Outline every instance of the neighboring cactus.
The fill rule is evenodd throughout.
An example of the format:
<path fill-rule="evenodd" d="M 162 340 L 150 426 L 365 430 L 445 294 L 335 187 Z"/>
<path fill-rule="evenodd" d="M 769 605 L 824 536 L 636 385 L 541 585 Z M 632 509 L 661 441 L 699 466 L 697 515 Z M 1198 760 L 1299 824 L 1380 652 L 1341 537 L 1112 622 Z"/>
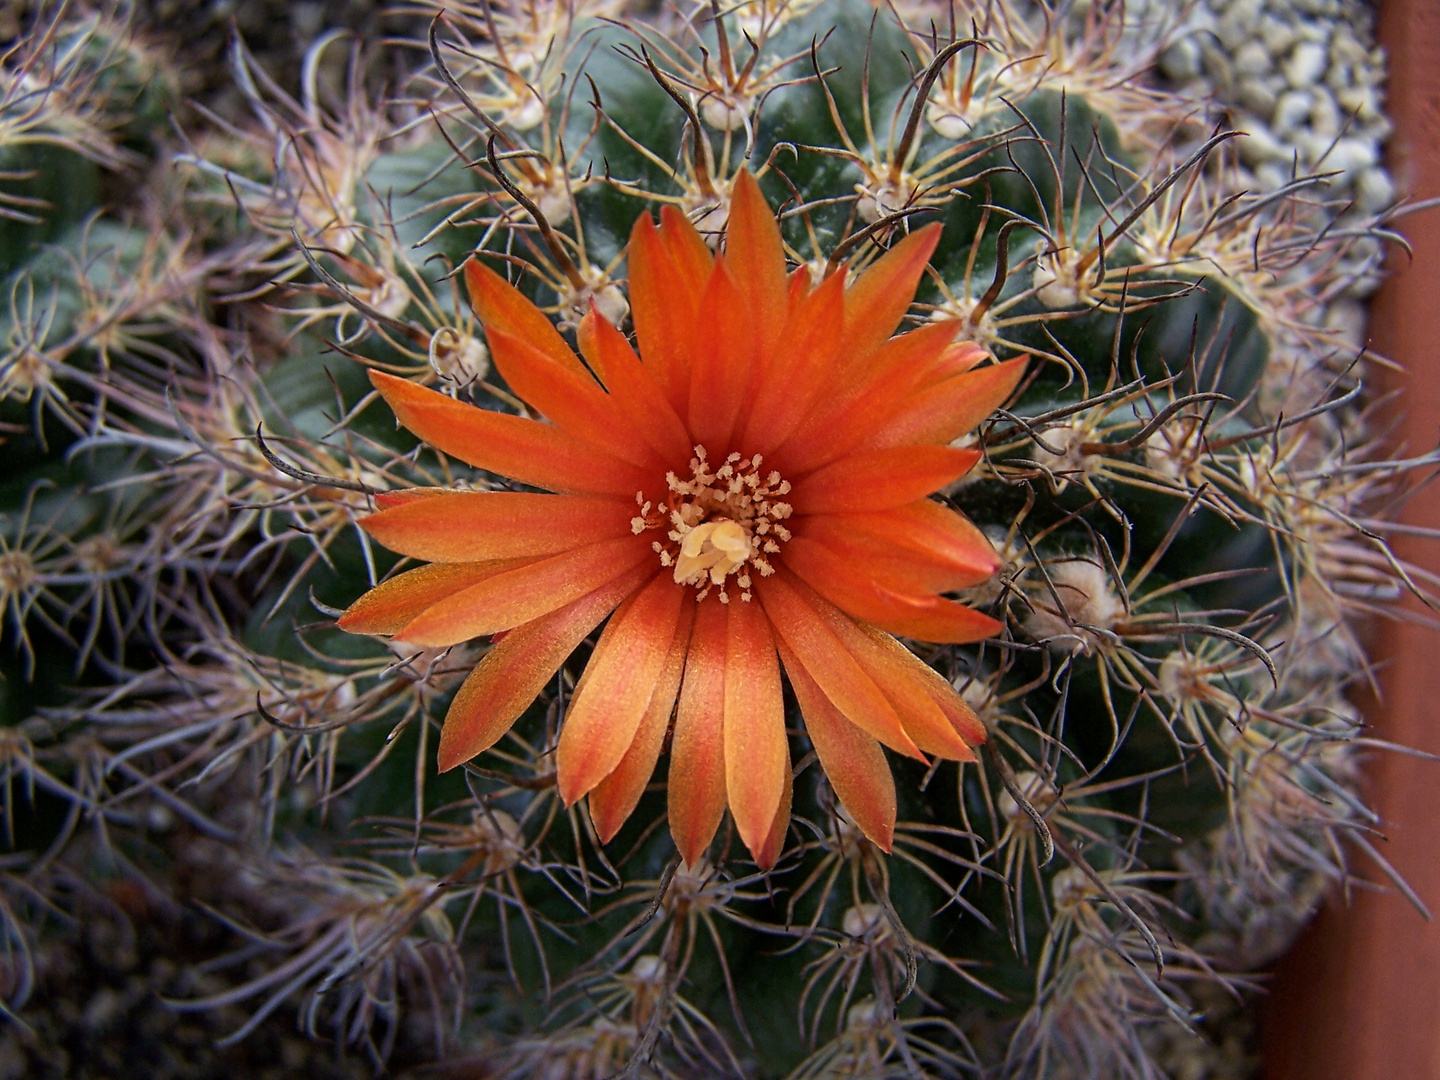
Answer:
<path fill-rule="evenodd" d="M 1141 78 L 1172 27 L 1124 22 L 1122 5 L 747 3 L 627 20 L 616 3 L 497 4 L 444 2 L 412 51 L 413 79 L 388 97 L 371 88 L 356 48 L 337 103 L 324 96 L 335 36 L 312 46 L 294 99 L 237 42 L 234 71 L 253 116 L 187 133 L 176 180 L 151 175 L 123 217 L 9 198 L 24 235 L 5 236 L 10 303 L 1 380 L 17 440 L 6 485 L 0 598 L 19 657 L 5 685 L 6 822 L 19 854 L 0 886 L 10 1009 L 23 1005 L 45 894 L 73 907 L 63 868 L 208 904 L 233 926 L 244 967 L 229 984 L 182 973 L 163 988 L 180 1010 L 250 1007 L 233 1039 L 298 1003 L 303 1027 L 371 1057 L 475 1055 L 500 1076 L 1156 1076 L 1172 1065 L 1212 986 L 1238 994 L 1304 921 L 1373 819 L 1354 793 L 1358 720 L 1344 695 L 1365 662 L 1351 623 L 1417 583 L 1389 553 L 1373 511 L 1420 465 L 1356 440 L 1363 361 L 1322 316 L 1357 230 L 1331 231 L 1318 177 L 1257 197 L 1237 188 L 1229 131 Z M 32 126 L 88 170 L 163 140 L 145 80 L 107 63 L 46 103 L 127 87 L 125 108 L 85 107 Z M 807 514 L 805 478 L 837 454 L 916 443 L 931 454 L 869 477 L 876 492 L 908 484 L 904 517 L 884 500 Z M 510 493 L 527 486 L 608 496 L 497 523 L 434 510 L 488 499 L 407 489 Z M 487 561 L 554 555 L 616 520 L 614 551 L 539 588 Z M 766 418 L 748 431 L 794 475 L 715 478 L 752 460 L 711 400 Z M 717 633 L 726 620 L 756 646 L 746 679 L 716 680 Z M 203 846 L 212 881 L 177 878 L 188 845 Z M 53 39 L 102 42 L 104 21 L 45 29 Z M 14 52 L 11 89 L 54 52 Z M 461 588 L 495 580 L 481 610 L 447 601 Z M 611 610 L 653 578 L 610 622 L 599 645 L 582 643 Z M 850 435 L 829 459 L 794 445 Z M 64 115 L 105 134 L 72 146 Z M 433 570 L 395 561 L 389 547 L 441 560 Z M 723 738 L 733 708 L 751 741 Z M 515 494 L 505 508 L 561 505 Z M 94 43 L 84 55 L 145 55 Z"/>

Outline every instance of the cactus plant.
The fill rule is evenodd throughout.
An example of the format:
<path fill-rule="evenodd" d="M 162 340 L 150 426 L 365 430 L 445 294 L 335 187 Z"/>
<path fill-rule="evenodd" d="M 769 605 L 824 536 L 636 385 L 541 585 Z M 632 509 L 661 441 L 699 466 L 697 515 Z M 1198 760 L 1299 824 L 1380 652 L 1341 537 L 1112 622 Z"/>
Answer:
<path fill-rule="evenodd" d="M 290 91 L 236 42 L 233 69 L 249 115 L 197 119 L 175 147 L 132 75 L 56 75 L 112 99 L 107 142 L 44 136 L 140 192 L 121 212 L 13 197 L 4 379 L 12 443 L 0 587 L 15 655 L 5 686 L 7 1008 L 24 1007 L 33 951 L 96 903 L 72 882 L 201 903 L 236 951 L 177 971 L 162 990 L 179 1013 L 241 1010 L 226 1045 L 284 1014 L 382 1068 L 394 1057 L 469 1057 L 504 1076 L 1158 1076 L 1177 1066 L 1216 989 L 1239 997 L 1356 855 L 1374 857 L 1354 779 L 1360 724 L 1344 695 L 1365 662 L 1355 620 L 1426 584 L 1389 554 L 1381 508 L 1428 459 L 1399 460 L 1363 437 L 1365 356 L 1324 321 L 1324 304 L 1362 270 L 1346 258 L 1385 223 L 1334 231 L 1321 176 L 1250 194 L 1221 119 L 1142 77 L 1174 27 L 1111 5 L 744 2 L 626 17 L 620 4 L 445 2 L 398 43 L 409 81 L 377 90 L 363 48 L 320 37 Z M 87 42 L 83 56 L 141 56 L 111 24 L 64 14 L 36 34 Z M 125 175 L 129 155 L 161 143 L 178 171 Z M 39 47 L 5 61 L 15 108 Z"/>

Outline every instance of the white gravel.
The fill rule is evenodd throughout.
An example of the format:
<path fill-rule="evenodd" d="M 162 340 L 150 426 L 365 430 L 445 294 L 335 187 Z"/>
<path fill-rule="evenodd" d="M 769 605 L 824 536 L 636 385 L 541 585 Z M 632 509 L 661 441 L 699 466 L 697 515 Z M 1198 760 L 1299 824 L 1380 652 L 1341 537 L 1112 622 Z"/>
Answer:
<path fill-rule="evenodd" d="M 1360 211 L 1374 214 L 1394 199 L 1388 177 L 1378 183 L 1380 151 L 1391 130 L 1383 112 L 1384 52 L 1374 42 L 1372 8 L 1357 0 L 1200 0 L 1160 59 L 1159 73 L 1175 87 L 1198 98 L 1212 95 L 1233 109 L 1235 127 L 1257 134 L 1262 131 L 1299 158 L 1299 167 L 1306 171 L 1339 169 L 1346 175 L 1332 182 L 1332 194 L 1355 193 Z"/>
<path fill-rule="evenodd" d="M 1158 73 L 1170 88 L 1200 101 L 1213 99 L 1225 107 L 1230 125 L 1247 134 L 1239 149 L 1250 187 L 1258 191 L 1275 190 L 1296 176 L 1330 173 L 1323 196 L 1348 223 L 1365 224 L 1394 205 L 1397 193 L 1391 177 L 1381 163 L 1383 147 L 1392 130 L 1384 112 L 1385 55 L 1374 39 L 1374 9 L 1366 0 L 1197 0 L 1158 60 Z M 1355 279 L 1346 294 L 1352 300 L 1368 297 L 1378 283 L 1379 244 L 1362 240 L 1347 267 Z M 1134 25 L 1150 17 L 1149 8 L 1173 11 L 1173 0 L 1143 0 L 1132 5 Z"/>

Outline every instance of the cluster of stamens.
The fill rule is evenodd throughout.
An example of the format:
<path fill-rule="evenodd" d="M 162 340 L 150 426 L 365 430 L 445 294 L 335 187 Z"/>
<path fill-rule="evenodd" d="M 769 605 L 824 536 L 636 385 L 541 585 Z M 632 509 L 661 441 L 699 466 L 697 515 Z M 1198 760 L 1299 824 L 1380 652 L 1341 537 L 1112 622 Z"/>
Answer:
<path fill-rule="evenodd" d="M 637 491 L 636 501 L 639 511 L 630 523 L 636 536 L 651 529 L 666 529 L 665 538 L 651 543 L 663 567 L 672 568 L 676 583 L 696 586 L 698 602 L 716 588 L 720 602 L 729 604 L 728 579 L 733 575 L 742 601 L 751 601 L 752 569 L 762 577 L 775 573 L 770 559 L 792 535 L 783 523 L 794 510 L 783 498 L 792 488 L 775 470 L 763 474 L 761 454 L 748 458 L 733 452 L 719 467 L 712 470 L 705 447 L 696 445 L 690 464 L 692 476 L 683 480 L 673 472 L 666 473 L 667 495 L 659 506 Z"/>

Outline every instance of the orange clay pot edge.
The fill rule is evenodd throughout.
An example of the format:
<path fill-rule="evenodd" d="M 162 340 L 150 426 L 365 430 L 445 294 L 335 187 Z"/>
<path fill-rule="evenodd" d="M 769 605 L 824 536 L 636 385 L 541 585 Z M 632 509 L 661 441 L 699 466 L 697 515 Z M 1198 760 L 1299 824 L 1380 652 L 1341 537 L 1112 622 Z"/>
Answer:
<path fill-rule="evenodd" d="M 1348 906 L 1337 896 L 1278 966 L 1261 1010 L 1263 1078 L 1274 1080 L 1440 1080 L 1440 921 L 1428 923 L 1395 890 L 1354 892 Z M 1413 248 L 1413 260 L 1393 250 L 1389 278 L 1372 303 L 1371 347 L 1403 366 L 1401 372 L 1380 376 L 1381 389 L 1395 394 L 1394 433 L 1407 455 L 1434 450 L 1440 430 L 1440 212 L 1440 208 L 1407 216 L 1398 223 Z M 1391 61 L 1387 103 L 1396 129 L 1386 156 L 1399 188 L 1413 200 L 1440 197 L 1440 4 L 1433 0 L 1381 0 L 1378 33 Z M 1378 846 L 1434 913 L 1440 914 L 1440 765 L 1392 753 L 1375 755 L 1366 766 L 1367 794 L 1384 821 Z M 1440 752 L 1440 633 L 1414 624 L 1387 620 L 1373 627 L 1381 697 L 1363 702 L 1373 735 L 1434 753 Z M 1431 487 L 1412 500 L 1402 514 L 1407 523 L 1440 529 L 1440 490 Z M 1399 556 L 1440 573 L 1440 542 L 1400 538 L 1393 544 Z M 1359 854 L 1352 865 L 1365 878 L 1378 881 L 1379 873 Z"/>

